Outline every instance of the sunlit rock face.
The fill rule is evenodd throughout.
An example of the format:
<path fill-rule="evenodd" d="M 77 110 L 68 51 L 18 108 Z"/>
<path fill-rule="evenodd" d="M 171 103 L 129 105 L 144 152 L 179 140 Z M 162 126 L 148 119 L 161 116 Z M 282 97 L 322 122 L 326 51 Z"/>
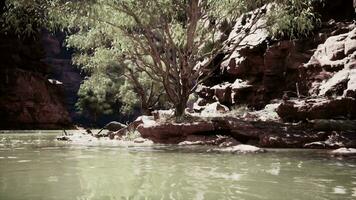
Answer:
<path fill-rule="evenodd" d="M 2 35 L 0 38 L 0 57 L 1 61 L 0 78 L 0 119 L 0 129 L 28 129 L 39 128 L 48 129 L 66 127 L 70 125 L 71 121 L 62 99 L 63 94 L 60 82 L 48 80 L 49 66 L 40 61 L 44 56 L 44 52 L 39 42 L 33 38 L 21 40 L 14 36 L 6 36 Z"/>
<path fill-rule="evenodd" d="M 205 85 L 201 86 L 202 90 L 197 93 L 202 97 L 210 101 L 215 100 L 225 105 L 230 106 L 241 104 L 247 104 L 251 107 L 261 109 L 273 99 L 282 97 L 285 91 L 288 91 L 290 96 L 297 96 L 296 91 L 297 86 L 300 93 L 305 94 L 307 91 L 303 74 L 300 67 L 309 60 L 313 53 L 312 49 L 316 48 L 320 40 L 319 36 L 310 40 L 293 40 L 295 41 L 285 40 L 277 41 L 271 40 L 265 27 L 265 14 L 259 19 L 255 19 L 254 11 L 248 15 L 240 17 L 230 34 L 227 42 L 233 44 L 238 42 L 241 45 L 235 49 L 227 47 L 225 52 L 226 54 L 220 66 L 219 75 L 214 76 L 211 80 L 206 81 Z M 240 33 L 245 29 L 251 29 L 251 33 L 245 36 Z M 268 13 L 268 6 L 265 6 L 263 12 Z M 216 83 L 217 78 L 220 82 Z"/>
<path fill-rule="evenodd" d="M 356 96 L 356 34 L 355 25 L 353 21 L 355 14 L 355 6 L 353 0 L 337 1 L 328 0 L 321 5 L 315 1 L 315 9 L 321 18 L 321 25 L 315 33 L 306 38 L 290 40 L 281 39 L 275 40 L 270 38 L 264 26 L 264 19 L 253 20 L 255 11 L 238 19 L 228 38 L 227 43 L 241 42 L 242 46 L 235 49 L 227 47 L 219 70 L 199 88 L 197 92 L 199 96 L 209 103 L 216 101 L 231 108 L 242 105 L 258 110 L 262 109 L 274 99 L 288 100 L 309 97 L 315 98 L 310 101 L 290 102 L 281 104 L 280 111 L 282 119 L 292 119 L 288 121 L 307 120 L 300 115 L 318 117 L 322 119 L 342 117 L 347 118 L 354 118 L 355 114 L 353 107 Z M 251 28 L 252 33 L 245 38 L 239 32 L 247 27 Z M 285 114 L 298 113 L 293 117 Z M 347 100 L 337 100 L 341 98 L 352 98 Z M 341 104 L 351 100 L 351 104 Z M 268 7 L 263 11 L 268 13 Z M 325 102 L 325 98 L 332 100 Z M 291 106 L 294 103 L 296 107 Z"/>
<path fill-rule="evenodd" d="M 314 97 L 313 99 L 303 100 L 291 100 L 284 103 L 279 107 L 278 112 L 281 117 L 286 121 L 294 121 L 310 119 L 334 119 L 341 118 L 356 119 L 356 32 L 356 28 L 354 24 L 352 24 L 347 27 L 351 30 L 346 33 L 336 35 L 328 38 L 324 43 L 320 44 L 309 61 L 304 66 L 307 76 L 307 83 L 309 87 L 308 96 Z"/>
<path fill-rule="evenodd" d="M 318 69 L 319 72 L 313 75 L 310 80 L 311 84 L 310 93 L 315 96 L 330 96 L 351 97 L 356 98 L 356 58 L 356 25 L 350 25 L 350 31 L 346 33 L 330 37 L 322 44 L 320 44 L 310 60 L 305 66 L 308 70 L 309 68 Z"/>

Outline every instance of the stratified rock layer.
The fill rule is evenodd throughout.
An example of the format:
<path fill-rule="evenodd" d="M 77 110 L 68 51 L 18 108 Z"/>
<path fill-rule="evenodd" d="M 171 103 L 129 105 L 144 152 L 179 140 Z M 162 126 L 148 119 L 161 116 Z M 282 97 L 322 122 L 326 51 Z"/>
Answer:
<path fill-rule="evenodd" d="M 114 134 L 120 137 L 128 132 L 138 131 L 142 137 L 150 140 L 155 143 L 168 144 L 193 145 L 214 145 L 222 147 L 232 146 L 241 143 L 273 148 L 273 147 L 286 148 L 327 148 L 356 147 L 356 136 L 352 134 L 352 130 L 356 125 L 356 121 L 335 121 L 331 122 L 327 121 L 314 121 L 310 123 L 299 124 L 293 125 L 274 122 L 248 121 L 231 117 L 216 117 L 195 119 L 194 122 L 176 123 L 160 121 L 156 121 L 151 117 L 144 116 L 135 121 L 126 128 L 124 128 Z M 333 126 L 339 126 L 338 132 L 333 131 Z"/>

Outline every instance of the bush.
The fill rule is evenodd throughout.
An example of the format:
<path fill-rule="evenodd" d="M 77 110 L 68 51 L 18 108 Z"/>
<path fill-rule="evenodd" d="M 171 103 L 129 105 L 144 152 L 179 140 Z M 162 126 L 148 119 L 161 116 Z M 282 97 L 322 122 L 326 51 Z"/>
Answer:
<path fill-rule="evenodd" d="M 280 0 L 273 4 L 269 13 L 267 17 L 267 28 L 272 38 L 279 39 L 291 39 L 307 37 L 316 28 L 320 26 L 320 20 L 318 15 L 314 12 L 312 4 L 316 0 Z"/>

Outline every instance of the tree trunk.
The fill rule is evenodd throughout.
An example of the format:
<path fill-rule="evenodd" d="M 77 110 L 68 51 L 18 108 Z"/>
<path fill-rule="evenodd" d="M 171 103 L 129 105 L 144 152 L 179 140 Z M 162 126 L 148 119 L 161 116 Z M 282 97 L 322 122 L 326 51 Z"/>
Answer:
<path fill-rule="evenodd" d="M 146 97 L 143 95 L 141 95 L 141 111 L 143 115 L 150 116 L 152 115 L 152 113 L 149 106 L 147 105 L 149 105 L 146 101 Z"/>
<path fill-rule="evenodd" d="M 175 114 L 176 120 L 177 122 L 181 122 L 184 116 L 186 105 L 186 101 L 184 102 L 182 101 L 178 103 L 175 107 Z"/>
<path fill-rule="evenodd" d="M 150 109 L 148 108 L 146 108 L 142 107 L 141 110 L 143 115 L 150 116 L 152 115 L 152 113 Z"/>
<path fill-rule="evenodd" d="M 183 92 L 183 94 L 179 100 L 179 101 L 175 106 L 175 114 L 176 120 L 177 122 L 181 122 L 182 121 L 184 117 L 185 111 L 186 108 L 189 95 L 189 93 L 185 92 Z"/>

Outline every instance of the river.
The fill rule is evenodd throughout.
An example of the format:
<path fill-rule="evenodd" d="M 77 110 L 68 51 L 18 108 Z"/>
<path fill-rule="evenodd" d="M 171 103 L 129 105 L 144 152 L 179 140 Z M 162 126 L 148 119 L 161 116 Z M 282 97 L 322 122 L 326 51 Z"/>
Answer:
<path fill-rule="evenodd" d="M 55 141 L 55 137 L 61 131 L 1 131 L 0 136 L 0 200 L 19 200 L 23 199 L 46 200 L 56 199 L 60 200 L 75 199 L 79 200 L 94 199 L 98 200 L 127 199 L 242 199 L 250 200 L 261 199 L 283 200 L 288 199 L 312 200 L 331 199 L 356 199 L 356 157 L 332 157 L 323 150 L 301 150 L 293 149 L 285 150 L 271 149 L 268 153 L 254 154 L 206 153 L 206 147 L 194 147 L 186 148 L 175 146 L 127 146 L 123 145 L 115 146 L 72 145 L 65 142 Z"/>

